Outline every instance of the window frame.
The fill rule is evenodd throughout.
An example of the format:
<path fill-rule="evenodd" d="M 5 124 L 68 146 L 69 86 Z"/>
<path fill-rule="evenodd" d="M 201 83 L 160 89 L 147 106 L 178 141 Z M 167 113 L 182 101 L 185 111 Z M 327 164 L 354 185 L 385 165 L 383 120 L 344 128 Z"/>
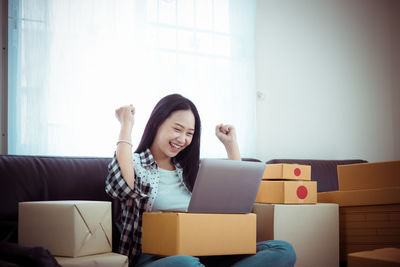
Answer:
<path fill-rule="evenodd" d="M 0 145 L 0 154 L 8 154 L 8 0 L 2 0 L 0 7 L 0 24 L 2 25 L 0 29 L 1 56 L 0 75 L 0 101 L 1 105 L 0 114 L 0 118 L 1 122 L 0 127 L 1 132 Z"/>

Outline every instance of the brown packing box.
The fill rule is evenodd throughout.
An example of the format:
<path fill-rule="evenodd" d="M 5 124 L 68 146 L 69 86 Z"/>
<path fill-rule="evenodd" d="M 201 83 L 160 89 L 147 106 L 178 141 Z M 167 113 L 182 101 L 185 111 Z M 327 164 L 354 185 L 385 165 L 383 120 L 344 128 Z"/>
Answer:
<path fill-rule="evenodd" d="M 267 181 L 263 180 L 260 184 L 259 189 L 255 202 L 260 203 L 270 203 L 293 204 L 308 204 L 317 202 L 317 181 Z"/>
<path fill-rule="evenodd" d="M 318 193 L 318 202 L 325 202 L 338 203 L 340 206 L 339 212 L 340 220 L 340 259 L 345 261 L 348 253 L 366 250 L 381 248 L 389 246 L 395 246 L 400 247 L 400 205 L 395 203 L 400 203 L 400 187 L 388 188 L 365 190 L 343 191 L 338 191 Z"/>
<path fill-rule="evenodd" d="M 264 171 L 263 175 L 263 179 L 278 179 L 299 180 L 311 180 L 311 166 L 307 165 L 291 164 L 267 164 Z"/>
<path fill-rule="evenodd" d="M 278 204 L 267 204 L 255 203 L 253 207 L 253 212 L 257 214 L 257 241 L 274 240 L 283 240 L 288 242 L 294 247 L 296 254 L 296 267 L 309 267 L 313 266 L 334 267 L 339 267 L 339 229 L 338 208 L 337 204 L 294 205 Z"/>
<path fill-rule="evenodd" d="M 19 202 L 18 234 L 19 244 L 29 246 L 41 246 L 48 249 L 54 256 L 75 257 L 110 252 L 112 251 L 112 243 L 111 202 L 95 201 L 44 201 L 42 202 Z"/>
<path fill-rule="evenodd" d="M 339 190 L 350 190 L 371 189 L 389 187 L 400 187 L 400 161 L 391 161 L 389 162 L 363 163 L 357 164 L 341 165 L 337 165 Z"/>
<path fill-rule="evenodd" d="M 129 261 L 127 256 L 115 253 L 105 253 L 103 254 L 99 254 L 87 256 L 73 258 L 69 257 L 56 257 L 57 262 L 63 267 L 107 267 L 111 266 L 116 267 L 128 267 Z"/>
<path fill-rule="evenodd" d="M 393 204 L 400 203 L 400 185 L 399 187 L 383 188 L 372 189 L 362 190 L 340 191 L 320 192 L 317 194 L 318 202 L 321 203 L 336 203 L 340 206 L 359 206 L 372 205 Z"/>
<path fill-rule="evenodd" d="M 374 250 L 352 253 L 348 255 L 348 267 L 396 267 L 400 266 L 400 248 L 383 248 Z"/>
<path fill-rule="evenodd" d="M 156 254 L 165 256 L 178 255 L 204 256 L 213 255 L 252 254 L 256 254 L 256 215 L 252 213 L 248 214 L 215 214 L 181 213 L 170 212 L 162 213 L 148 213 L 143 213 L 142 236 L 142 253 Z"/>
<path fill-rule="evenodd" d="M 400 247 L 400 187 L 394 187 L 392 188 L 384 188 L 363 190 L 341 191 L 324 192 L 318 193 L 318 202 L 333 203 L 339 204 L 340 230 L 340 259 L 345 262 L 348 253 L 387 247 L 392 246 Z"/>
<path fill-rule="evenodd" d="M 369 250 L 388 247 L 400 247 L 400 204 L 393 204 L 391 205 L 380 205 L 344 207 L 340 207 L 339 211 L 340 225 L 340 258 L 346 261 L 347 253 Z"/>

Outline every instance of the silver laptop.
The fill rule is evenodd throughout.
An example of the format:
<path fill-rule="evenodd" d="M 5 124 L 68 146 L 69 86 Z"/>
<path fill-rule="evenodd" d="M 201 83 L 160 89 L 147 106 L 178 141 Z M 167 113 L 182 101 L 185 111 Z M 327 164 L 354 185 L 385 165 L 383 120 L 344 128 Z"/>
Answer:
<path fill-rule="evenodd" d="M 202 159 L 193 190 L 191 199 L 188 208 L 188 213 L 250 213 L 252 209 L 255 200 L 265 167 L 265 163 L 260 162 L 240 161 L 216 159 Z"/>

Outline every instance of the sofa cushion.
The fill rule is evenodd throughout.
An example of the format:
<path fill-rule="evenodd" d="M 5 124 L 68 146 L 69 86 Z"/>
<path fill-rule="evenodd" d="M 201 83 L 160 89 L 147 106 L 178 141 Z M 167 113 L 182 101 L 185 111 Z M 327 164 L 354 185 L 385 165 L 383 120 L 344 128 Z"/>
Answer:
<path fill-rule="evenodd" d="M 27 156 L 0 155 L 0 170 L 2 186 L 0 188 L 0 200 L 2 204 L 0 211 L 0 218 L 16 218 L 18 207 L 18 202 L 25 201 L 60 200 L 92 200 L 111 201 L 104 189 L 107 172 L 107 166 L 111 159 L 109 158 L 85 158 L 63 157 Z"/>

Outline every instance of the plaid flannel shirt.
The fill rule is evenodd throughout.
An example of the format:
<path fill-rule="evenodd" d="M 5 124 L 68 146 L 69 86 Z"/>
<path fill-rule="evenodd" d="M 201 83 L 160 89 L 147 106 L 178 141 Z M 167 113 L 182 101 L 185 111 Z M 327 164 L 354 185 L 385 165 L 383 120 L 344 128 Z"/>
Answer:
<path fill-rule="evenodd" d="M 137 260 L 141 252 L 142 222 L 142 216 L 143 212 L 152 210 L 158 191 L 160 176 L 157 165 L 149 149 L 140 153 L 134 153 L 133 157 L 135 174 L 134 189 L 130 188 L 122 176 L 120 168 L 115 155 L 108 166 L 108 175 L 106 179 L 105 191 L 112 197 L 120 200 L 122 213 L 121 219 L 122 223 L 122 231 L 120 239 L 119 252 L 120 253 L 128 256 L 131 263 Z M 183 171 L 179 164 L 174 164 L 179 178 L 182 179 L 183 175 Z"/>

